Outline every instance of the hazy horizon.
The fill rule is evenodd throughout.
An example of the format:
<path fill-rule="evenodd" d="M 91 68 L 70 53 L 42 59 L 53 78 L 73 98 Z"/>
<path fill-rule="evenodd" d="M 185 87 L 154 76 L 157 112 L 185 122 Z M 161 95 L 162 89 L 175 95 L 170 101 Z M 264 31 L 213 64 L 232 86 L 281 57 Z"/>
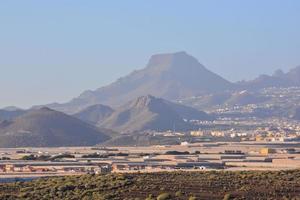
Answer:
<path fill-rule="evenodd" d="M 85 90 L 98 88 L 110 83 L 134 70 L 143 68 L 152 54 L 185 51 L 196 58 L 206 67 L 210 70 L 233 82 L 245 79 L 251 79 L 260 74 L 272 74 L 274 70 L 279 69 L 286 71 L 300 64 L 298 53 L 300 49 L 300 29 L 298 25 L 300 2 L 294 1 L 242 1 L 233 0 L 224 2 L 216 1 L 161 1 L 141 2 L 132 0 L 124 2 L 111 1 L 107 2 L 91 1 L 87 2 L 71 1 L 58 1 L 44 2 L 28 0 L 30 1 L 12 1 L 0 2 L 0 21 L 2 25 L 0 36 L 0 67 L 2 74 L 0 81 L 0 107 L 11 106 L 28 107 L 35 105 L 56 102 L 65 102 L 78 95 Z"/>

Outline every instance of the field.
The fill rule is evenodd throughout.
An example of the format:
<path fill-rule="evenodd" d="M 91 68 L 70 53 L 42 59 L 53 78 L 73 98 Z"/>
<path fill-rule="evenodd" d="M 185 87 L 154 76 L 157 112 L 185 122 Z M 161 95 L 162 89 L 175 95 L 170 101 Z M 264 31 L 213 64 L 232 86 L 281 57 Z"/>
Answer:
<path fill-rule="evenodd" d="M 122 174 L 94 175 L 88 175 L 64 177 L 41 178 L 30 182 L 19 183 L 0 184 L 0 199 L 14 200 L 19 199 L 37 200 L 48 199 L 86 200 L 90 199 L 103 200 L 101 199 L 114 200 L 112 199 L 153 200 L 176 199 L 181 200 L 210 199 L 208 200 L 220 199 L 300 199 L 300 170 L 294 170 L 292 171 L 251 171 L 231 172 L 219 171 L 197 172 L 148 173 Z"/>

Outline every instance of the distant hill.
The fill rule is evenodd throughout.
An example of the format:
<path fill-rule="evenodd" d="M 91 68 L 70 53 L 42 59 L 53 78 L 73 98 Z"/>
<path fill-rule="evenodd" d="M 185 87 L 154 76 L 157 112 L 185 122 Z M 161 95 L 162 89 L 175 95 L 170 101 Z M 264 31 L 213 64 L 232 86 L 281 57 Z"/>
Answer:
<path fill-rule="evenodd" d="M 26 113 L 26 111 L 25 110 L 17 109 L 0 109 L 0 121 L 3 120 L 11 120 Z"/>
<path fill-rule="evenodd" d="M 177 104 L 172 103 L 163 99 L 154 97 L 150 95 L 139 97 L 138 98 L 119 108 L 109 117 L 100 124 L 100 126 L 106 128 L 115 130 L 121 132 L 131 132 L 147 130 L 173 130 L 174 128 L 177 130 L 183 130 L 191 128 L 191 125 L 183 119 L 193 119 L 212 120 L 211 116 L 203 112 L 184 106 Z"/>
<path fill-rule="evenodd" d="M 95 125 L 100 123 L 105 119 L 109 117 L 114 111 L 111 107 L 100 104 L 95 104 L 97 105 L 90 106 L 73 115 L 75 117 L 82 120 Z"/>
<path fill-rule="evenodd" d="M 52 110 L 48 108 L 42 108 L 37 110 L 31 110 L 11 121 L 5 121 L 0 124 L 0 147 L 42 147 L 65 146 L 74 146 L 95 145 L 111 138 L 95 127 L 63 113 Z"/>
<path fill-rule="evenodd" d="M 208 110 L 215 107 L 222 106 L 236 106 L 234 105 L 241 106 L 251 104 L 257 104 L 265 102 L 266 102 L 271 99 L 270 98 L 266 96 L 264 96 L 257 92 L 244 90 L 242 91 L 229 91 L 216 93 L 194 97 L 183 99 L 180 102 L 185 105 L 189 105 L 200 110 L 206 109 Z"/>
<path fill-rule="evenodd" d="M 245 90 L 244 91 L 233 93 L 231 97 L 228 99 L 227 99 L 225 103 L 229 105 L 241 105 L 256 104 L 264 102 L 268 100 L 270 98 L 253 93 L 249 92 Z"/>
<path fill-rule="evenodd" d="M 111 84 L 93 91 L 85 91 L 80 96 L 65 104 L 52 104 L 48 106 L 56 110 L 59 110 L 68 113 L 74 113 L 91 105 L 100 104 L 119 106 L 123 104 L 123 102 L 127 102 L 141 96 L 149 94 L 169 100 L 176 100 L 182 98 L 193 96 L 197 96 L 204 93 L 208 93 L 222 91 L 233 88 L 233 84 L 207 69 L 202 65 L 193 57 L 183 52 L 177 52 L 179 53 L 164 54 L 160 54 L 152 56 L 147 65 L 146 68 L 135 71 L 128 75 L 119 79 L 115 82 Z"/>
<path fill-rule="evenodd" d="M 257 78 L 253 80 L 249 81 L 245 81 L 239 82 L 236 85 L 237 88 L 249 89 L 254 90 L 271 87 L 283 87 L 300 86 L 300 66 L 298 66 L 285 73 L 280 70 L 275 71 L 273 75 L 261 75 Z"/>
<path fill-rule="evenodd" d="M 18 111 L 22 110 L 24 110 L 20 108 L 15 106 L 8 106 L 3 108 L 0 110 L 13 111 L 17 111 L 20 110 Z"/>

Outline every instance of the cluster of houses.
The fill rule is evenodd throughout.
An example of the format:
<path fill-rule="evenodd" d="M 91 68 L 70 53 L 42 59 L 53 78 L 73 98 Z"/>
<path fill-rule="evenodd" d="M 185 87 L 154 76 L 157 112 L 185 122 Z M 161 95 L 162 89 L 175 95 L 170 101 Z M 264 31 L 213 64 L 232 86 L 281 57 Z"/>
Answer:
<path fill-rule="evenodd" d="M 253 131 L 248 131 L 240 132 L 233 130 L 221 131 L 199 130 L 192 131 L 191 130 L 190 135 L 194 137 L 221 137 L 234 138 L 238 138 L 242 141 L 247 141 L 268 142 L 282 142 L 295 141 L 300 140 L 300 133 L 299 133 L 295 131 L 289 131 L 281 129 L 268 127 L 266 128 L 258 128 L 257 130 Z"/>
<path fill-rule="evenodd" d="M 0 164 L 0 173 L 38 173 L 45 174 L 50 173 L 48 174 L 55 173 L 53 174 L 75 173 L 96 173 L 94 174 L 103 173 L 110 173 L 112 170 L 111 165 L 107 163 L 95 164 L 86 164 L 75 162 L 35 162 L 25 163 L 20 161 L 20 162 L 9 163 L 5 164 Z"/>
<path fill-rule="evenodd" d="M 298 137 L 299 139 L 299 135 L 296 133 L 288 133 L 283 130 L 269 128 L 269 127 L 267 128 L 262 128 L 258 129 L 255 133 L 255 141 L 273 142 L 283 142 L 297 140 Z"/>

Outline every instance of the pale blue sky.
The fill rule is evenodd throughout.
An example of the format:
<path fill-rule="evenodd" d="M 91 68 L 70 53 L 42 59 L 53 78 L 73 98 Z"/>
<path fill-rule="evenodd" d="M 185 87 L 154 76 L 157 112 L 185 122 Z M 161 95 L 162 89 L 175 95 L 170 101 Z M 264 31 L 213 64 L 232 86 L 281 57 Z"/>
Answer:
<path fill-rule="evenodd" d="M 189 0 L 153 0 L 149 1 L 135 0 L 111 0 L 107 1 L 93 0 L 84 1 L 68 0 L 50 0 L 46 1 L 34 0 L 2 0 L 0 4 L 0 67 L 1 71 L 0 86 L 0 107 L 11 105 L 26 107 L 36 104 L 41 104 L 53 102 L 63 102 L 78 95 L 84 90 L 97 88 L 113 81 L 119 77 L 137 69 L 144 67 L 148 59 L 152 54 L 166 52 L 174 52 L 183 50 L 194 56 L 209 69 L 233 81 L 252 78 L 261 73 L 272 73 L 275 69 L 280 68 L 287 70 L 300 64 L 300 1 L 294 0 Z"/>

